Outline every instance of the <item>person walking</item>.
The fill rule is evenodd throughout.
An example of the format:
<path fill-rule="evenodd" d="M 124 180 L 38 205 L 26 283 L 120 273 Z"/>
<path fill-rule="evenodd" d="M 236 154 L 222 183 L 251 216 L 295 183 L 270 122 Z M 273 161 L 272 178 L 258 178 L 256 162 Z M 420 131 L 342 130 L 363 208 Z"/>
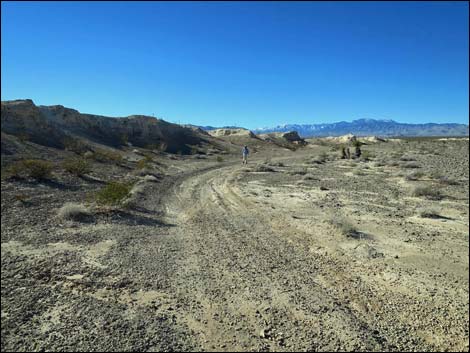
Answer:
<path fill-rule="evenodd" d="M 245 145 L 242 150 L 243 162 L 241 163 L 246 164 L 247 164 L 247 160 L 249 152 L 248 147 Z"/>

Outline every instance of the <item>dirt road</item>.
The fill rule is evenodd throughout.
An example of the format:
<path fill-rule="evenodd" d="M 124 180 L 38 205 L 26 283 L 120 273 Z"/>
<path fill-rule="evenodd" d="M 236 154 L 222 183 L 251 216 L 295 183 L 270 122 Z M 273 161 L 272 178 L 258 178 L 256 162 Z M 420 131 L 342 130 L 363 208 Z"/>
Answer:
<path fill-rule="evenodd" d="M 397 240 L 400 235 L 380 236 L 380 229 L 396 229 L 402 220 L 398 214 L 392 219 L 388 216 L 390 201 L 382 196 L 387 189 L 381 185 L 379 192 L 367 185 L 369 199 L 361 201 L 377 204 L 374 208 L 385 212 L 375 215 L 376 235 L 359 239 L 342 239 L 327 220 L 331 212 L 350 207 L 350 212 L 359 212 L 338 193 L 292 182 L 287 173 L 296 162 L 290 156 L 283 159 L 291 164 L 290 168 L 278 167 L 273 174 L 253 172 L 254 161 L 247 167 L 231 162 L 194 166 L 156 183 L 147 183 L 141 206 L 145 216 L 124 222 L 119 218 L 109 222 L 59 229 L 29 238 L 27 231 L 7 242 L 10 232 L 3 230 L 2 257 L 2 293 L 2 350 L 138 350 L 145 351 L 168 350 L 286 351 L 373 350 L 435 351 L 443 349 L 468 350 L 468 263 L 463 260 L 445 275 L 430 266 L 411 265 L 397 255 L 401 246 L 416 246 Z M 466 224 L 455 221 L 455 256 L 468 254 L 464 237 Z M 345 167 L 339 163 L 317 170 L 319 180 L 328 180 L 328 173 Z M 420 243 L 420 251 L 428 251 L 427 247 Z"/>

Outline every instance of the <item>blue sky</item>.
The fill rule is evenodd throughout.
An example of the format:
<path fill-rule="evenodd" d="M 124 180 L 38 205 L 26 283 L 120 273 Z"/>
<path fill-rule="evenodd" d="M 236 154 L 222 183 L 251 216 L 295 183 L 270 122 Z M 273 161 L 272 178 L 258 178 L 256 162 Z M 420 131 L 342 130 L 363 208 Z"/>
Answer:
<path fill-rule="evenodd" d="M 236 125 L 251 128 L 288 123 L 316 123 L 367 118 L 392 119 L 402 122 L 453 122 L 468 123 L 469 68 L 469 10 L 466 2 L 169 2 L 1 2 L 1 100 L 30 98 L 40 105 L 61 104 L 83 112 L 113 116 L 137 114 L 155 115 L 169 121 L 202 125 Z"/>

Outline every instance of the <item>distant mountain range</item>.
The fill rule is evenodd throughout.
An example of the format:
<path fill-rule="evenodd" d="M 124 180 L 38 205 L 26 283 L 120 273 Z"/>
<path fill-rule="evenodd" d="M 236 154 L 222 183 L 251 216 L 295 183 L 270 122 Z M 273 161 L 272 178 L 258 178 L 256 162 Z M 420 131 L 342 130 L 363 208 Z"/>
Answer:
<path fill-rule="evenodd" d="M 339 136 L 351 133 L 358 136 L 384 136 L 382 137 L 401 136 L 405 137 L 416 136 L 469 136 L 469 126 L 465 124 L 449 123 L 445 123 L 439 124 L 435 123 L 415 124 L 401 123 L 391 120 L 359 119 L 351 122 L 344 121 L 335 123 L 315 124 L 290 124 L 256 129 L 251 131 L 257 134 L 276 132 L 280 132 L 297 131 L 301 137 L 305 138 L 310 137 L 335 136 Z"/>

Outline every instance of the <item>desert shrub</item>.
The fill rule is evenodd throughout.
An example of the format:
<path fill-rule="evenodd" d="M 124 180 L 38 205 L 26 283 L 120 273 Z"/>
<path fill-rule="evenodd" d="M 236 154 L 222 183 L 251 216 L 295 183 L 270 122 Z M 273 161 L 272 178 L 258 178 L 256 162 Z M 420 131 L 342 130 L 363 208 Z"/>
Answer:
<path fill-rule="evenodd" d="M 414 168 L 420 168 L 420 165 L 418 163 L 414 162 L 407 162 L 400 165 L 402 166 L 400 167 L 409 169 Z"/>
<path fill-rule="evenodd" d="M 16 162 L 9 166 L 6 170 L 8 177 L 19 178 L 31 177 L 37 180 L 47 179 L 52 176 L 53 165 L 51 162 L 44 160 L 22 160 Z"/>
<path fill-rule="evenodd" d="M 96 149 L 93 153 L 93 154 L 92 158 L 97 161 L 100 162 L 108 162 L 110 161 L 114 162 L 118 162 L 122 161 L 123 157 L 120 153 L 103 149 Z"/>
<path fill-rule="evenodd" d="M 97 203 L 105 205 L 117 205 L 123 201 L 129 194 L 133 186 L 133 183 L 125 182 L 111 182 L 104 187 L 95 194 L 95 199 Z"/>
<path fill-rule="evenodd" d="M 434 186 L 416 186 L 412 191 L 412 195 L 416 197 L 425 197 L 432 200 L 440 200 L 444 197 L 443 196 L 439 189 L 438 189 Z"/>
<path fill-rule="evenodd" d="M 356 228 L 346 217 L 339 215 L 333 215 L 331 219 L 330 218 L 330 222 L 343 236 L 350 237 L 356 237 L 360 233 Z"/>
<path fill-rule="evenodd" d="M 217 156 L 216 160 L 218 161 L 216 162 L 223 162 L 224 160 L 221 156 Z"/>
<path fill-rule="evenodd" d="M 65 137 L 62 141 L 62 143 L 65 149 L 74 152 L 78 154 L 82 154 L 87 152 L 89 149 L 88 145 L 82 141 L 78 139 L 71 137 Z"/>
<path fill-rule="evenodd" d="M 439 218 L 443 217 L 440 215 L 440 210 L 436 208 L 431 208 L 427 207 L 429 208 L 422 208 L 418 210 L 418 214 L 423 218 Z"/>
<path fill-rule="evenodd" d="M 58 213 L 58 217 L 63 219 L 72 220 L 78 221 L 83 220 L 91 216 L 91 212 L 83 205 L 82 204 L 70 203 L 66 203 L 59 209 Z"/>
<path fill-rule="evenodd" d="M 421 179 L 425 174 L 423 172 L 419 171 L 415 171 L 405 176 L 405 179 L 409 181 L 415 181 Z"/>
<path fill-rule="evenodd" d="M 90 161 L 84 158 L 73 158 L 71 159 L 65 160 L 62 164 L 63 168 L 70 173 L 77 176 L 81 176 L 87 174 L 91 172 L 91 166 Z"/>
<path fill-rule="evenodd" d="M 137 162 L 136 167 L 138 169 L 143 169 L 148 167 L 153 161 L 152 157 L 148 155 L 145 155 L 144 158 L 141 159 Z"/>

